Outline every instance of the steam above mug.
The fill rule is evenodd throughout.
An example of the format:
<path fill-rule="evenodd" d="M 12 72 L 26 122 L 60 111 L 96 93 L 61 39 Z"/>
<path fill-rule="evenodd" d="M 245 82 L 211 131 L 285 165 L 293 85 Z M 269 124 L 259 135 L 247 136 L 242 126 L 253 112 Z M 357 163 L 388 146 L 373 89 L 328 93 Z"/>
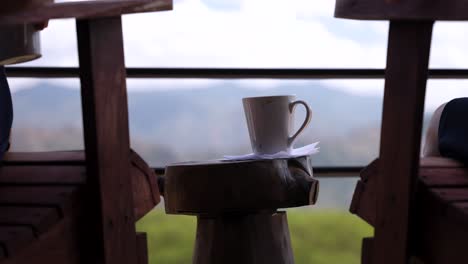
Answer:
<path fill-rule="evenodd" d="M 303 101 L 299 100 L 293 95 L 286 95 L 284 96 L 250 97 L 242 99 L 252 148 L 254 153 L 259 155 L 264 154 L 273 154 L 284 151 L 290 154 L 295 140 L 300 135 L 310 122 L 312 116 L 312 112 L 307 104 Z M 294 110 L 297 105 L 304 105 L 306 112 L 306 116 L 304 122 L 294 134 Z"/>

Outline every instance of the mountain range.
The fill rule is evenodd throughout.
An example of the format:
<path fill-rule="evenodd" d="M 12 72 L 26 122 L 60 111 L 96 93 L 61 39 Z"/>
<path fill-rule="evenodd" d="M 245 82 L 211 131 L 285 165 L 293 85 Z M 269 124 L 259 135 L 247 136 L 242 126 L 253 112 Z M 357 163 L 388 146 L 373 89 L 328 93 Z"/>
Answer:
<path fill-rule="evenodd" d="M 194 160 L 217 159 L 225 155 L 249 153 L 251 149 L 241 101 L 242 97 L 285 94 L 295 94 L 297 98 L 306 101 L 313 110 L 312 123 L 298 139 L 296 147 L 320 141 L 320 153 L 313 157 L 314 166 L 332 166 L 365 165 L 377 156 L 380 131 L 380 124 L 382 105 L 382 98 L 350 94 L 318 83 L 285 83 L 273 88 L 266 89 L 250 88 L 233 81 L 225 81 L 203 88 L 186 89 L 187 85 L 183 87 L 172 86 L 168 89 L 129 91 L 128 96 L 130 130 L 132 147 L 139 153 L 153 166 L 164 166 L 173 162 Z M 23 89 L 13 94 L 15 117 L 13 136 L 13 151 L 37 151 L 83 149 L 83 141 L 80 94 L 78 89 L 68 89 L 46 81 L 28 89 Z M 348 202 L 354 188 L 354 180 L 323 180 L 321 197 L 331 206 L 341 206 Z M 296 119 L 298 124 L 302 123 L 305 111 L 298 106 Z"/>

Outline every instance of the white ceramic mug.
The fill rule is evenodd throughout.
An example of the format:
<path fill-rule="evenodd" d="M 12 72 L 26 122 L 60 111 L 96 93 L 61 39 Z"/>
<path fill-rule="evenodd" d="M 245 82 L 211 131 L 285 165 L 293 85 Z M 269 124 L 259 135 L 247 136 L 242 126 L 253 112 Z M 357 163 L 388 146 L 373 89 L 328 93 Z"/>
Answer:
<path fill-rule="evenodd" d="M 256 97 L 242 98 L 248 128 L 253 152 L 256 154 L 273 154 L 284 151 L 290 153 L 294 142 L 299 134 L 304 130 L 311 120 L 312 112 L 307 104 L 303 101 L 299 100 L 293 95 L 287 95 L 283 96 L 276 96 Z M 304 105 L 306 112 L 306 116 L 304 121 L 300 128 L 291 136 L 294 125 L 294 108 L 299 104 Z"/>

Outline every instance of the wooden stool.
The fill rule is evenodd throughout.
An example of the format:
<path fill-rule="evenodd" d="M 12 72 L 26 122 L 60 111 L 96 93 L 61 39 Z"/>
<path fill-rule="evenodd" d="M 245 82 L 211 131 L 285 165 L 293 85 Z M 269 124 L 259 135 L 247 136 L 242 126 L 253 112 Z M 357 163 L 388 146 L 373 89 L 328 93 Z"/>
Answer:
<path fill-rule="evenodd" d="M 164 192 L 166 212 L 170 214 L 178 214 L 197 215 L 198 219 L 195 249 L 193 260 L 194 264 L 223 263 L 241 263 L 245 264 L 254 263 L 286 264 L 294 263 L 289 234 L 286 213 L 277 211 L 278 208 L 296 207 L 315 204 L 317 198 L 319 185 L 317 180 L 313 179 L 310 157 L 302 157 L 293 159 L 264 160 L 231 162 L 189 163 L 172 165 L 167 168 Z"/>

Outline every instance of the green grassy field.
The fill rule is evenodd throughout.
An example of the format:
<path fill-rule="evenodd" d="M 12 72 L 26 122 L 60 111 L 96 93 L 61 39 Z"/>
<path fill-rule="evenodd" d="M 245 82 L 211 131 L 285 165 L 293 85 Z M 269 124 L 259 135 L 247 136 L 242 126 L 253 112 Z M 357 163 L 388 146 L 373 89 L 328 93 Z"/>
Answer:
<path fill-rule="evenodd" d="M 358 218 L 345 211 L 331 210 L 303 210 L 297 209 L 288 211 L 288 219 L 295 260 L 295 264 L 324 264 L 337 263 L 356 264 L 360 263 L 360 251 L 361 241 L 363 237 L 372 235 L 372 228 Z M 147 232 L 148 237 L 150 264 L 187 264 L 191 263 L 195 234 L 196 217 L 173 215 L 165 215 L 163 210 L 155 210 L 137 223 L 137 231 Z"/>

